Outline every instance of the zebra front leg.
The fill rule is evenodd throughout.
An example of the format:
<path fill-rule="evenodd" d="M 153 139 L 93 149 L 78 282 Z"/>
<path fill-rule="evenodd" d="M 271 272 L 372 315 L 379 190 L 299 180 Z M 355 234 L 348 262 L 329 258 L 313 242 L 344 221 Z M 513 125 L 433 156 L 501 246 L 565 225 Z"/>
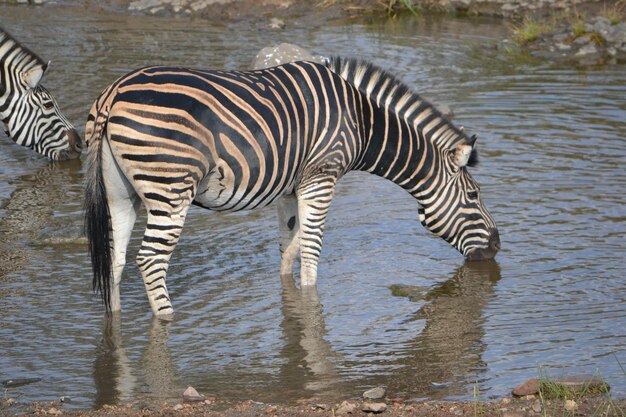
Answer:
<path fill-rule="evenodd" d="M 280 235 L 280 251 L 281 255 L 280 276 L 293 275 L 293 265 L 299 253 L 299 231 L 298 208 L 298 201 L 295 194 L 291 194 L 281 197 L 278 201 L 278 216 Z"/>
<path fill-rule="evenodd" d="M 190 203 L 183 203 L 184 207 L 176 213 L 171 213 L 158 209 L 148 209 L 148 219 L 143 241 L 137 256 L 137 263 L 143 278 L 150 305 L 154 315 L 159 316 L 173 315 L 173 310 L 166 285 L 166 276 L 171 255 L 179 239 Z"/>
<path fill-rule="evenodd" d="M 301 287 L 316 285 L 317 275 L 317 269 L 322 245 L 324 226 L 329 207 L 333 197 L 336 180 L 335 176 L 318 177 L 305 181 L 298 189 L 297 195 L 298 201 L 298 215 L 300 226 L 299 240 L 300 252 L 300 277 Z"/>

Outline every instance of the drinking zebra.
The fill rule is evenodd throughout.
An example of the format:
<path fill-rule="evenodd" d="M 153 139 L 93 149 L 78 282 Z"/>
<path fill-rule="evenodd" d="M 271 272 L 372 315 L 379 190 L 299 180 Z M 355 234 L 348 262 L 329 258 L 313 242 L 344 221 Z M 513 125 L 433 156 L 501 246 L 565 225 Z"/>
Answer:
<path fill-rule="evenodd" d="M 35 54 L 21 44 L 0 27 L 0 117 L 4 124 L 6 134 L 18 144 L 29 148 L 53 160 L 61 160 L 74 159 L 80 156 L 82 148 L 81 138 L 72 125 L 61 112 L 53 96 L 40 83 L 49 65 Z"/>
<path fill-rule="evenodd" d="M 389 179 L 409 192 L 419 203 L 419 218 L 426 228 L 447 241 L 469 259 L 492 259 L 501 246 L 496 225 L 480 199 L 479 187 L 466 169 L 477 161 L 476 140 L 455 127 L 432 106 L 391 75 L 370 64 L 352 59 L 332 58 L 326 65 L 303 61 L 255 71 L 210 71 L 173 67 L 149 67 L 130 72 L 108 87 L 93 104 L 86 125 L 89 151 L 85 207 L 86 224 L 94 275 L 94 288 L 101 292 L 107 309 L 120 310 L 119 287 L 127 246 L 140 203 L 144 203 L 149 217 L 137 259 L 154 315 L 173 313 L 165 282 L 170 257 L 179 239 L 190 203 L 219 212 L 252 209 L 278 201 L 281 261 L 280 274 L 291 274 L 295 259 L 300 255 L 300 281 L 303 286 L 315 284 L 325 221 L 337 181 L 350 170 L 362 170 Z"/>

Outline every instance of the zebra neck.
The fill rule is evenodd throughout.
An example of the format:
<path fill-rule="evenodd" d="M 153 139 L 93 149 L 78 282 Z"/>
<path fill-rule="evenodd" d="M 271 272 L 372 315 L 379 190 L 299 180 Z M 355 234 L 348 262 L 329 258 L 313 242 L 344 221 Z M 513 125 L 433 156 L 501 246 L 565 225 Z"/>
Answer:
<path fill-rule="evenodd" d="M 439 154 L 434 145 L 426 139 L 416 125 L 415 118 L 408 118 L 372 103 L 369 107 L 373 115 L 362 119 L 371 120 L 371 124 L 364 130 L 370 134 L 364 140 L 364 152 L 356 168 L 389 180 L 407 190 L 412 194 L 419 192 L 420 186 L 436 161 L 435 156 Z"/>

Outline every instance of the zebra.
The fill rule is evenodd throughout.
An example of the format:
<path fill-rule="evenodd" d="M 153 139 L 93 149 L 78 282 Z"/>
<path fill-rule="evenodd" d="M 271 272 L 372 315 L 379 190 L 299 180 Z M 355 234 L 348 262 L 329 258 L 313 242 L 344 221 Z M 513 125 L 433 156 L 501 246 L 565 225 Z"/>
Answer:
<path fill-rule="evenodd" d="M 79 158 L 82 150 L 82 140 L 73 126 L 61 112 L 56 101 L 47 89 L 39 83 L 49 67 L 49 62 L 47 63 L 16 40 L 0 26 L 0 117 L 4 124 L 6 134 L 16 143 L 34 150 L 52 160 L 65 160 Z"/>
<path fill-rule="evenodd" d="M 444 118 L 439 111 L 387 71 L 363 60 L 335 57 L 322 64 L 303 60 L 261 70 L 243 71 L 204 70 L 161 66 L 147 67 L 127 73 L 104 90 L 91 107 L 86 126 L 89 150 L 85 198 L 85 222 L 92 264 L 94 290 L 100 292 L 107 312 L 121 310 L 119 288 L 126 257 L 126 250 L 139 207 L 143 203 L 147 212 L 147 225 L 136 259 L 154 316 L 174 313 L 165 282 L 170 258 L 179 239 L 190 204 L 212 210 L 225 212 L 261 208 L 277 200 L 279 221 L 281 264 L 280 275 L 291 274 L 296 258 L 300 257 L 300 285 L 315 286 L 325 221 L 338 179 L 351 170 L 365 171 L 387 179 L 405 189 L 417 200 L 419 219 L 428 230 L 444 239 L 470 260 L 492 259 L 501 246 L 496 224 L 482 202 L 479 187 L 466 168 L 477 163 L 476 135 L 471 137 Z"/>

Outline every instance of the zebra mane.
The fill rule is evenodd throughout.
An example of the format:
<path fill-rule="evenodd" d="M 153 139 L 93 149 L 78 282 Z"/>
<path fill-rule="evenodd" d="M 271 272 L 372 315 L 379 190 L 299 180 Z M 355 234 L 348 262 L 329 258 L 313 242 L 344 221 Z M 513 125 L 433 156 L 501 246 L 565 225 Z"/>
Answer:
<path fill-rule="evenodd" d="M 419 114 L 427 111 L 431 114 L 430 118 L 440 118 L 455 138 L 448 145 L 458 144 L 457 138 L 462 138 L 465 143 L 471 144 L 476 139 L 470 139 L 463 131 L 455 126 L 432 104 L 410 89 L 407 85 L 390 73 L 373 64 L 363 60 L 333 56 L 325 62 L 327 67 L 367 96 L 373 99 L 379 106 L 394 109 L 399 116 L 407 116 L 407 120 L 412 120 Z M 477 150 L 473 149 L 470 159 L 471 167 L 478 162 Z M 405 114 L 412 109 L 409 115 Z"/>
<path fill-rule="evenodd" d="M 5 45 L 7 43 L 12 43 L 16 46 L 10 46 L 19 49 L 20 53 L 28 57 L 29 59 L 28 66 L 33 66 L 37 64 L 42 65 L 44 69 L 48 66 L 47 62 L 40 58 L 40 57 L 18 41 L 0 25 L 0 47 Z M 0 56 L 1 63 L 3 66 L 6 65 L 5 60 L 5 56 Z M 21 66 L 26 67 L 23 62 Z"/>

